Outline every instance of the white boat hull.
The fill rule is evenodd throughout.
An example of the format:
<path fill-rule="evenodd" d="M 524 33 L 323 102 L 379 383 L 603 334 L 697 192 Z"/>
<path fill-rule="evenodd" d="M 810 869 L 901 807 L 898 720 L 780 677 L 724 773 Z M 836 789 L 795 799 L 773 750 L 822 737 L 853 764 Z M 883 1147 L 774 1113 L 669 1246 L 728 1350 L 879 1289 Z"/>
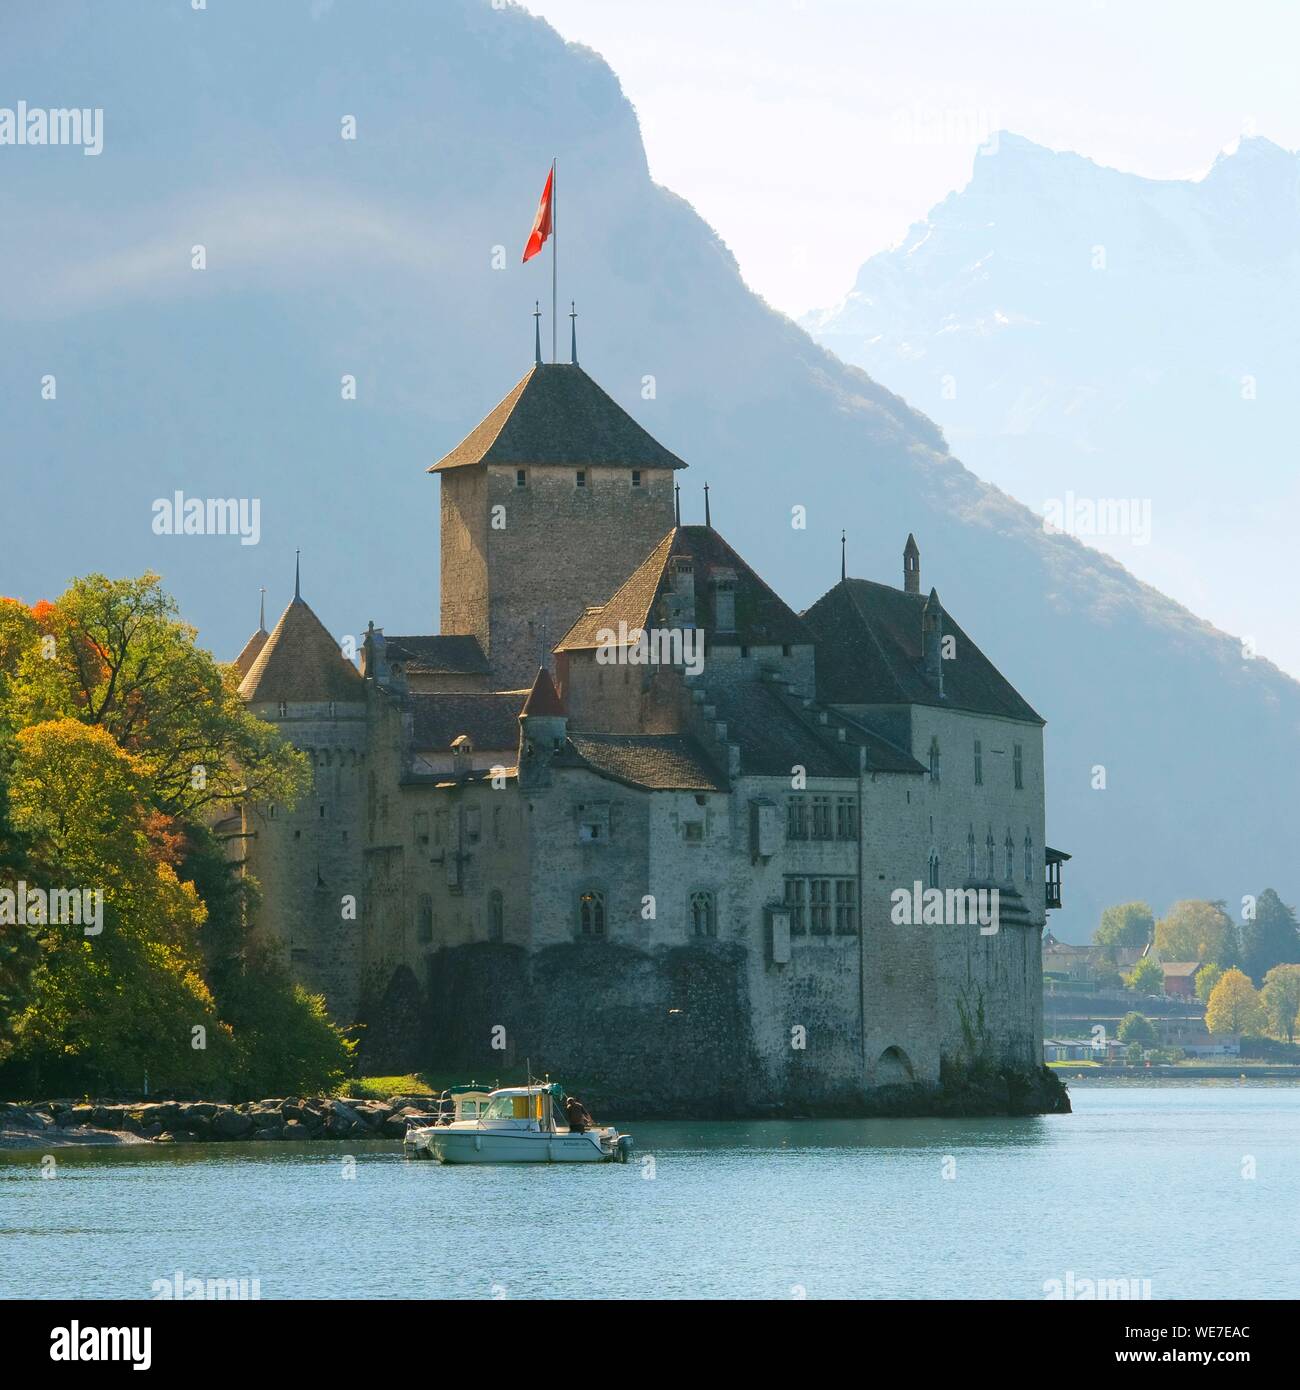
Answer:
<path fill-rule="evenodd" d="M 620 1146 L 620 1137 L 615 1130 L 592 1130 L 577 1134 L 441 1127 L 413 1131 L 407 1138 L 408 1147 L 447 1164 L 562 1163 L 589 1163 L 626 1161 L 626 1144 Z"/>

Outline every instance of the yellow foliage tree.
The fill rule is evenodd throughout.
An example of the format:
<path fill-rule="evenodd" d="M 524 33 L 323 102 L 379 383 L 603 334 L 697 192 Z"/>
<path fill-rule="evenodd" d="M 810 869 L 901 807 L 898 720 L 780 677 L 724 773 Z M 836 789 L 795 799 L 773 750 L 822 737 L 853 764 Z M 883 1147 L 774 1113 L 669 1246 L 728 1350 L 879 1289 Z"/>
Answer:
<path fill-rule="evenodd" d="M 1160 959 L 1165 962 L 1211 960 L 1216 957 L 1231 926 L 1231 922 L 1219 908 L 1206 900 L 1184 900 L 1175 903 L 1155 926 L 1155 946 Z"/>
<path fill-rule="evenodd" d="M 1226 972 L 1214 987 L 1206 1008 L 1206 1025 L 1211 1034 L 1263 1034 L 1266 1024 L 1265 1013 L 1258 994 L 1248 976 L 1235 968 Z"/>

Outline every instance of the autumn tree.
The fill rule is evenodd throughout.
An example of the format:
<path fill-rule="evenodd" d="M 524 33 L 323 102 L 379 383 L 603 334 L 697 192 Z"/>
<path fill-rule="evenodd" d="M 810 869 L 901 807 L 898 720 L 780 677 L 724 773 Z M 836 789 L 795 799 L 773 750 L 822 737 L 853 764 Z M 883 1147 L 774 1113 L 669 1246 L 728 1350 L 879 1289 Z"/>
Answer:
<path fill-rule="evenodd" d="M 1234 1033 L 1262 1034 L 1267 1021 L 1258 994 L 1247 975 L 1239 970 L 1233 969 L 1226 972 L 1214 987 L 1207 1004 L 1205 1019 L 1207 1028 L 1213 1034 Z"/>
<path fill-rule="evenodd" d="M 210 1087 L 221 1082 L 233 1058 L 232 1039 L 201 976 L 197 934 L 206 914 L 196 891 L 159 858 L 147 834 L 149 814 L 142 797 L 144 771 L 136 759 L 121 750 L 105 730 L 65 718 L 19 729 L 7 791 L 10 818 L 28 844 L 28 878 L 48 890 L 98 896 L 97 920 L 76 922 L 28 921 L 40 947 L 33 999 L 14 1022 L 10 1068 L 28 1079 L 36 1091 L 52 1083 L 62 1090 L 137 1085 L 147 1070 L 158 1086 Z"/>
<path fill-rule="evenodd" d="M 194 819 L 218 804 L 250 799 L 292 803 L 307 781 L 307 761 L 267 723 L 252 713 L 238 695 L 237 674 L 195 645 L 195 630 L 179 619 L 174 600 L 161 589 L 158 576 L 149 573 L 137 579 L 111 580 L 97 574 L 76 580 L 50 608 L 18 655 L 10 696 L 21 725 L 68 717 L 102 728 L 139 764 L 148 801 L 163 814 Z"/>
<path fill-rule="evenodd" d="M 1232 924 L 1223 909 L 1217 904 L 1201 900 L 1184 900 L 1175 903 L 1156 925 L 1155 932 L 1156 951 L 1162 961 L 1207 961 L 1215 959 Z"/>
<path fill-rule="evenodd" d="M 1274 966 L 1265 976 L 1260 994 L 1260 999 L 1266 1014 L 1271 1032 L 1289 1043 L 1294 1040 L 1297 1027 L 1297 1017 L 1300 1013 L 1300 964 L 1287 963 Z"/>

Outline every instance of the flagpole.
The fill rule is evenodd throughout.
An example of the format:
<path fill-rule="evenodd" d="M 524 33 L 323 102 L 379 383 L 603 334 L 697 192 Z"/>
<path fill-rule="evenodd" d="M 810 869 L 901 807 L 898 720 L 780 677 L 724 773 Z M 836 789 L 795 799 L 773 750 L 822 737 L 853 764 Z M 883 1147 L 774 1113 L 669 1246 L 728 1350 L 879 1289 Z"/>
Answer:
<path fill-rule="evenodd" d="M 556 275 L 555 264 L 559 257 L 560 233 L 559 202 L 559 181 L 555 173 L 556 160 L 551 160 L 551 363 L 555 365 L 558 338 L 555 289 Z"/>

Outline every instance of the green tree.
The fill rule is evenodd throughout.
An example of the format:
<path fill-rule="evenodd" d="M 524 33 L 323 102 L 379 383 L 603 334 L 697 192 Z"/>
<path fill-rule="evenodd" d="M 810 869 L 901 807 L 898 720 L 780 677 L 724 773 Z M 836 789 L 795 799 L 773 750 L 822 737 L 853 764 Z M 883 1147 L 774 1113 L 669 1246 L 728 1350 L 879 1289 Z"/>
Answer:
<path fill-rule="evenodd" d="M 10 696 L 21 725 L 68 717 L 105 729 L 122 749 L 137 759 L 148 801 L 165 815 L 196 819 L 213 806 L 246 798 L 291 803 L 308 782 L 307 761 L 270 725 L 253 714 L 238 695 L 238 675 L 195 645 L 195 630 L 178 619 L 175 601 L 163 591 L 156 575 L 112 581 L 98 574 L 76 579 L 54 605 L 46 605 L 37 628 L 17 655 Z"/>
<path fill-rule="evenodd" d="M 1225 937 L 1231 931 L 1232 923 L 1221 907 L 1214 903 L 1202 900 L 1184 900 L 1175 903 L 1156 925 L 1155 932 L 1156 951 L 1162 961 L 1214 961 L 1223 946 Z"/>
<path fill-rule="evenodd" d="M 1138 1012 L 1132 1011 L 1124 1016 L 1117 1028 L 1117 1038 L 1122 1043 L 1149 1046 L 1156 1041 L 1156 1031 L 1150 1019 Z"/>
<path fill-rule="evenodd" d="M 1195 991 L 1198 999 L 1203 1003 L 1207 1002 L 1215 986 L 1225 971 L 1216 964 L 1211 963 L 1203 966 L 1197 973 L 1195 977 Z"/>
<path fill-rule="evenodd" d="M 1248 977 L 1238 969 L 1226 971 L 1212 991 L 1206 1009 L 1206 1026 L 1211 1033 L 1262 1034 L 1266 1025 L 1266 1017 L 1257 992 Z"/>
<path fill-rule="evenodd" d="M 1093 933 L 1093 943 L 1104 951 L 1110 960 L 1115 961 L 1121 949 L 1141 947 L 1152 939 L 1155 923 L 1151 908 L 1144 902 L 1129 902 L 1104 908 L 1099 926 Z"/>
<path fill-rule="evenodd" d="M 1270 969 L 1264 979 L 1260 997 L 1273 1035 L 1283 1038 L 1289 1043 L 1293 1041 L 1297 1026 L 1297 1017 L 1300 1013 L 1300 964 L 1279 964 Z"/>
<path fill-rule="evenodd" d="M 199 1090 L 222 1085 L 234 1058 L 232 1039 L 201 976 L 197 937 L 205 911 L 192 885 L 180 881 L 148 837 L 148 813 L 141 800 L 142 768 L 103 730 L 66 718 L 20 729 L 7 792 L 13 827 L 28 838 L 27 879 L 43 889 L 92 895 L 100 907 L 93 924 L 44 920 L 27 923 L 39 949 L 32 999 L 15 1019 L 6 1072 L 22 1076 L 36 1093 L 51 1085 L 61 1091 L 138 1086 L 147 1070 L 155 1086 Z"/>
<path fill-rule="evenodd" d="M 1245 921 L 1240 928 L 1242 959 L 1241 968 L 1258 984 L 1276 965 L 1300 963 L 1300 934 L 1294 909 L 1284 904 L 1276 892 L 1270 888 L 1264 890 L 1256 900 L 1254 917 Z"/>
<path fill-rule="evenodd" d="M 1164 978 L 1159 960 L 1151 953 L 1139 960 L 1127 979 L 1129 987 L 1142 994 L 1162 994 L 1164 990 Z"/>

